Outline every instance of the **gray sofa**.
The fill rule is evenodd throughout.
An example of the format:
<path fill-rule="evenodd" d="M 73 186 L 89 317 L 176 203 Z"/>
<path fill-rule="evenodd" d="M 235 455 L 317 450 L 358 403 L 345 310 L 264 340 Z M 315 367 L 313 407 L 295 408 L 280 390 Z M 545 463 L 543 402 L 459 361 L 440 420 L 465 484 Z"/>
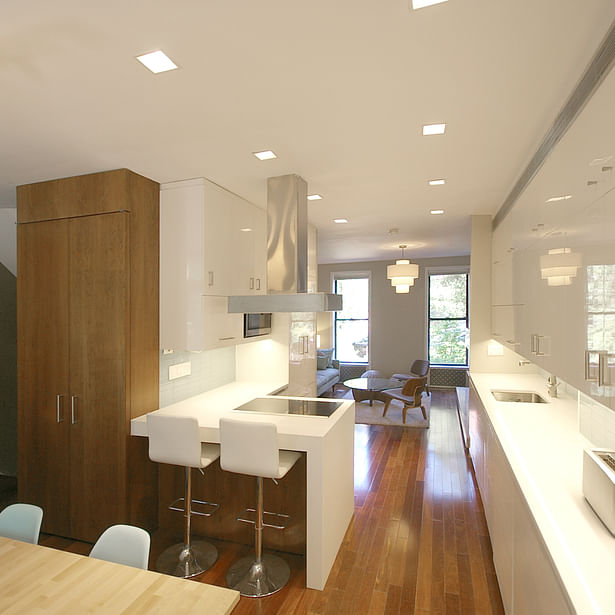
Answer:
<path fill-rule="evenodd" d="M 321 395 L 335 385 L 340 379 L 339 360 L 331 360 L 331 366 L 324 369 L 317 369 L 316 373 L 317 381 L 317 396 Z"/>
<path fill-rule="evenodd" d="M 334 386 L 339 381 L 340 377 L 339 360 L 332 359 L 333 353 L 333 348 L 328 349 L 319 349 L 317 352 L 317 369 L 316 373 L 317 383 L 317 396 L 320 396 Z"/>

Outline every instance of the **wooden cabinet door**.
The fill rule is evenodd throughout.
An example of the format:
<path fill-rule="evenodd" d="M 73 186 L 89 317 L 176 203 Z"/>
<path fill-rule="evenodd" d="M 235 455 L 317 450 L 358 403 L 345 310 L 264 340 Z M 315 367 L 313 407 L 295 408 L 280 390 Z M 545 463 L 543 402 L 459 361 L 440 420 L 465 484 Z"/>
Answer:
<path fill-rule="evenodd" d="M 128 229 L 129 213 L 115 213 L 72 219 L 70 223 L 69 251 L 70 325 L 70 441 L 70 485 L 71 537 L 92 541 L 110 524 L 122 520 L 125 503 L 125 451 L 128 425 L 127 390 L 129 323 Z"/>
<path fill-rule="evenodd" d="M 69 487 L 68 476 L 69 458 L 68 433 L 70 422 L 68 411 L 69 394 L 68 371 L 69 352 L 68 345 L 68 221 L 62 220 L 18 225 L 18 268 L 17 285 L 18 307 L 18 475 L 19 500 L 41 506 L 44 511 L 42 531 L 60 535 L 68 535 L 69 523 Z"/>

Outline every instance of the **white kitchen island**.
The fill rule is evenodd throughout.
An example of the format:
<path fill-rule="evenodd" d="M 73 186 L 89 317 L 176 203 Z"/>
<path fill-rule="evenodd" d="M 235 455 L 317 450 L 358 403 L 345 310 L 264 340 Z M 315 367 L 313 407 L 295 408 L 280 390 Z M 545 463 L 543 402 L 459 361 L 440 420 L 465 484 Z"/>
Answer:
<path fill-rule="evenodd" d="M 256 397 L 262 397 L 281 389 L 283 385 L 278 383 L 235 382 L 156 410 L 156 414 L 191 416 L 198 418 L 202 442 L 219 443 L 219 420 L 223 415 L 243 416 L 248 420 L 273 422 L 277 425 L 280 448 L 290 450 L 305 452 L 307 460 L 306 563 L 306 587 L 319 590 L 323 589 L 353 513 L 354 499 L 354 402 L 350 400 L 320 398 L 316 401 L 343 403 L 330 417 L 251 413 L 232 410 Z M 147 437 L 146 414 L 131 420 L 131 435 Z"/>

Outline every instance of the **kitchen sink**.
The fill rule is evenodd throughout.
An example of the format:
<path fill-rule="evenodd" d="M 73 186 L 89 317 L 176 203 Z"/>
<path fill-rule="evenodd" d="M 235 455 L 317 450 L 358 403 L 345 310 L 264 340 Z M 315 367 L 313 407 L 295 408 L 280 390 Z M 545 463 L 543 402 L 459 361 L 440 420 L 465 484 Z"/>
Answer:
<path fill-rule="evenodd" d="M 516 391 L 496 390 L 491 390 L 492 394 L 497 401 L 523 403 L 549 403 L 542 396 L 535 392 Z"/>

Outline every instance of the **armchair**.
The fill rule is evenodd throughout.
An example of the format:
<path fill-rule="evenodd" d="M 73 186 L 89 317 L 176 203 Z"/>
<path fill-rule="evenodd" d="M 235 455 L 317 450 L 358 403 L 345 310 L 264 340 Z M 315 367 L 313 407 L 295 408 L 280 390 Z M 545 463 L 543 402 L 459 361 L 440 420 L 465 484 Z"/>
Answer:
<path fill-rule="evenodd" d="M 401 388 L 391 389 L 381 392 L 387 399 L 384 406 L 383 413 L 385 417 L 392 399 L 402 401 L 403 405 L 402 414 L 403 423 L 405 423 L 408 409 L 420 407 L 424 419 L 428 421 L 426 406 L 430 404 L 431 397 L 427 390 L 427 377 L 412 377 L 407 380 Z"/>
<path fill-rule="evenodd" d="M 430 362 L 427 360 L 416 360 L 410 365 L 410 374 L 393 374 L 391 378 L 396 380 L 405 381 L 411 378 L 422 377 L 426 377 L 428 378 L 430 366 Z M 429 392 L 426 384 L 424 389 Z"/>

